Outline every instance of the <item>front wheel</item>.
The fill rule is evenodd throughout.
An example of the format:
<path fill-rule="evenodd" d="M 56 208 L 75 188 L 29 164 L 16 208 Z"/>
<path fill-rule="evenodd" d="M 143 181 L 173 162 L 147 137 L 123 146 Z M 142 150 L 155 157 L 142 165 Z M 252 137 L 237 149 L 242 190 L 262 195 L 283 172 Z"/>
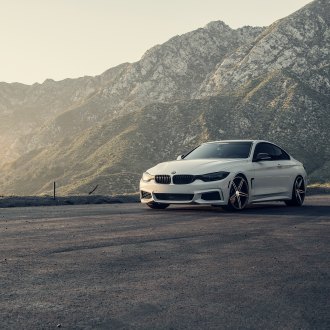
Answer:
<path fill-rule="evenodd" d="M 295 179 L 292 192 L 292 199 L 290 200 L 285 201 L 286 205 L 289 206 L 302 206 L 302 205 L 304 201 L 306 192 L 306 188 L 305 183 L 303 177 L 299 176 Z"/>
<path fill-rule="evenodd" d="M 148 205 L 147 206 L 153 209 L 164 209 L 168 207 L 170 205 L 168 204 L 154 202 L 150 202 L 146 204 Z"/>
<path fill-rule="evenodd" d="M 226 210 L 233 211 L 238 211 L 242 210 L 247 206 L 249 198 L 249 189 L 247 181 L 242 175 L 237 175 L 233 180 L 230 188 L 228 204 L 222 207 Z"/>

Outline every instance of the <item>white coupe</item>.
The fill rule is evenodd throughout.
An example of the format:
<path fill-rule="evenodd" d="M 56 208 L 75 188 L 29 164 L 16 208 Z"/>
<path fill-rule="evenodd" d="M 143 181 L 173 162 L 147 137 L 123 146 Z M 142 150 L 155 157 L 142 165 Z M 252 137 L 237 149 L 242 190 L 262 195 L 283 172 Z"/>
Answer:
<path fill-rule="evenodd" d="M 306 190 L 306 173 L 302 163 L 296 160 L 280 147 L 270 142 L 258 140 L 228 140 L 204 143 L 186 154 L 179 156 L 176 161 L 162 162 L 143 173 L 140 183 L 140 194 L 141 202 L 154 209 L 163 209 L 172 204 L 205 204 L 224 207 L 229 210 L 242 210 L 250 203 L 272 201 L 283 201 L 290 206 L 301 206 L 304 201 Z"/>

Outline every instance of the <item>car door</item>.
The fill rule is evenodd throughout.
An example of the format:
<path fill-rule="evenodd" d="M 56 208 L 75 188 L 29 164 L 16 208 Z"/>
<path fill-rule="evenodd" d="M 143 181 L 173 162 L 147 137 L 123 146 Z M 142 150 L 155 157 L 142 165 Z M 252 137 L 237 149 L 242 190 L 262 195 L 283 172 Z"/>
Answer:
<path fill-rule="evenodd" d="M 279 193 L 283 194 L 283 193 L 291 197 L 293 183 L 294 179 L 292 168 L 295 166 L 295 163 L 291 160 L 289 155 L 282 149 L 275 145 L 272 145 L 273 149 L 273 154 L 271 155 L 275 162 L 276 161 L 277 161 L 278 171 L 278 182 L 280 185 L 279 189 Z"/>
<path fill-rule="evenodd" d="M 276 155 L 277 152 L 274 148 L 275 146 L 269 143 L 263 142 L 259 142 L 255 148 L 253 158 L 254 180 L 253 179 L 252 194 L 253 198 L 256 199 L 269 198 L 279 196 L 285 194 L 287 187 L 287 174 L 283 165 Z M 270 157 L 269 159 L 260 161 L 256 161 L 258 153 L 268 154 Z"/>

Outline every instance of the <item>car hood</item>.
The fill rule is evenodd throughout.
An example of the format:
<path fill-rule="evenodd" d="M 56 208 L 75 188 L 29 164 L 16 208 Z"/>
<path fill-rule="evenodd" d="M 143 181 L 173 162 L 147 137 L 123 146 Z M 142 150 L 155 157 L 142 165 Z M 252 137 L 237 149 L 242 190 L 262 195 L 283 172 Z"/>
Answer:
<path fill-rule="evenodd" d="M 188 160 L 179 160 L 160 163 L 157 165 L 149 169 L 148 171 L 151 175 L 164 174 L 191 174 L 195 175 L 204 174 L 221 171 L 226 171 L 230 172 L 231 168 L 240 164 L 246 164 L 247 160 L 245 159 L 206 159 Z"/>

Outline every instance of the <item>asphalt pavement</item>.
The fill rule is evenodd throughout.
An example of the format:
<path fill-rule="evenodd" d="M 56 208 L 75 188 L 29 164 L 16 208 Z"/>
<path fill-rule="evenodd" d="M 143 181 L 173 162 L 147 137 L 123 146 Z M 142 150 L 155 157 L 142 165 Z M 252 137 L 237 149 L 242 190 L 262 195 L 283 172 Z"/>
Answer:
<path fill-rule="evenodd" d="M 0 329 L 253 329 L 330 329 L 330 195 L 308 196 L 303 207 L 287 207 L 282 203 L 260 204 L 238 213 L 228 213 L 219 208 L 199 206 L 172 206 L 165 210 L 152 210 L 138 203 L 126 204 L 6 208 L 0 210 Z"/>

